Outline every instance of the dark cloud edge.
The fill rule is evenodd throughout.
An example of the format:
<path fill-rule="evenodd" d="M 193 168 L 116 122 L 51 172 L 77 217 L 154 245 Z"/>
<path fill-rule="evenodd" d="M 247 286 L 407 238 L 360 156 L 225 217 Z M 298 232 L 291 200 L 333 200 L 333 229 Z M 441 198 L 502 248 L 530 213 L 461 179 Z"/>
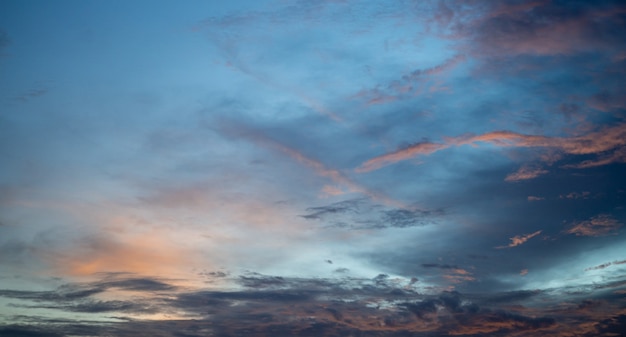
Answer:
<path fill-rule="evenodd" d="M 96 314 L 117 322 L 86 322 L 66 320 L 54 320 L 33 316 L 4 316 L 20 323 L 0 325 L 0 336 L 64 336 L 68 335 L 165 336 L 234 336 L 238 335 L 259 336 L 270 334 L 278 336 L 332 336 L 364 333 L 373 336 L 407 336 L 411 335 L 438 336 L 452 335 L 469 336 L 497 336 L 515 333 L 524 336 L 554 336 L 564 331 L 578 331 L 576 327 L 587 327 L 579 336 L 596 336 L 626 328 L 626 280 L 622 279 L 581 289 L 554 289 L 513 291 L 490 294 L 463 294 L 456 291 L 443 291 L 437 294 L 419 293 L 414 285 L 420 281 L 401 282 L 383 273 L 371 279 L 345 277 L 340 279 L 308 278 L 291 278 L 251 273 L 230 279 L 239 285 L 238 289 L 229 291 L 181 289 L 168 284 L 161 279 L 139 278 L 108 279 L 88 284 L 67 284 L 49 292 L 0 290 L 0 297 L 31 301 L 33 305 L 15 305 L 24 308 L 47 308 L 72 313 Z M 139 291 L 146 294 L 145 298 L 113 301 L 98 301 L 93 296 L 114 288 Z M 153 321 L 133 319 L 132 315 L 145 313 L 184 314 L 191 318 Z"/>

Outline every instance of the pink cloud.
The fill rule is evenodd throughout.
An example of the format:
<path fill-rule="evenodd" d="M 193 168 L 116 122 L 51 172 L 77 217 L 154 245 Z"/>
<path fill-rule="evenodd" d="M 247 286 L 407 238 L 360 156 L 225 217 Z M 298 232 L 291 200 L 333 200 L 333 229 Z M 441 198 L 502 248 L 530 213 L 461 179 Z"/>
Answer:
<path fill-rule="evenodd" d="M 588 220 L 573 223 L 572 227 L 564 232 L 570 234 L 574 234 L 577 236 L 605 236 L 611 234 L 616 234 L 617 230 L 623 225 L 621 223 L 609 215 L 605 214 L 602 214 L 597 216 L 593 217 Z"/>
<path fill-rule="evenodd" d="M 526 242 L 530 239 L 538 235 L 543 231 L 540 230 L 533 233 L 529 234 L 520 235 L 510 238 L 511 241 L 512 242 L 505 246 L 498 246 L 494 248 L 498 249 L 509 248 L 518 246 L 525 243 Z"/>
<path fill-rule="evenodd" d="M 317 160 L 309 157 L 297 150 L 270 138 L 261 132 L 242 125 L 225 125 L 225 131 L 233 135 L 247 139 L 257 144 L 284 154 L 293 160 L 310 169 L 318 176 L 328 178 L 334 183 L 342 187 L 341 189 L 352 193 L 360 193 L 385 204 L 391 206 L 405 208 L 404 203 L 389 197 L 379 192 L 374 191 L 362 185 L 355 182 L 342 172 L 328 167 L 324 164 Z M 337 193 L 340 189 L 336 188 L 332 190 L 326 188 L 324 192 Z"/>
<path fill-rule="evenodd" d="M 449 145 L 426 142 L 422 142 L 397 151 L 376 157 L 369 160 L 364 163 L 355 171 L 359 173 L 367 172 L 378 169 L 384 166 L 394 163 L 412 158 L 416 156 L 425 154 L 427 155 L 445 148 L 449 147 Z"/>
<path fill-rule="evenodd" d="M 454 146 L 470 145 L 477 146 L 481 143 L 487 143 L 501 147 L 531 147 L 551 149 L 574 155 L 599 154 L 601 158 L 591 161 L 587 161 L 577 164 L 565 166 L 567 168 L 581 168 L 604 165 L 616 162 L 626 162 L 626 124 L 620 124 L 605 128 L 579 136 L 569 137 L 552 137 L 536 135 L 528 135 L 507 131 L 495 131 L 477 135 L 467 135 L 455 137 L 446 137 L 444 143 L 423 142 L 392 152 L 375 157 L 365 162 L 354 171 L 360 173 L 369 172 L 394 163 L 412 158 L 419 155 L 429 155 L 435 152 Z M 522 167 L 519 171 L 507 177 L 507 181 L 514 181 L 533 178 L 548 172 L 539 168 L 532 169 L 527 167 Z"/>
<path fill-rule="evenodd" d="M 583 10 L 575 6 L 565 7 L 557 5 L 550 1 L 537 1 L 520 4 L 505 4 L 494 2 L 492 9 L 482 13 L 474 11 L 464 11 L 459 5 L 452 25 L 455 38 L 467 38 L 470 42 L 464 48 L 470 53 L 481 57 L 488 56 L 507 56 L 524 54 L 549 55 L 571 54 L 593 50 L 612 51 L 619 45 L 619 27 L 621 27 L 621 14 L 625 12 L 623 8 L 604 9 L 600 6 L 588 7 Z"/>

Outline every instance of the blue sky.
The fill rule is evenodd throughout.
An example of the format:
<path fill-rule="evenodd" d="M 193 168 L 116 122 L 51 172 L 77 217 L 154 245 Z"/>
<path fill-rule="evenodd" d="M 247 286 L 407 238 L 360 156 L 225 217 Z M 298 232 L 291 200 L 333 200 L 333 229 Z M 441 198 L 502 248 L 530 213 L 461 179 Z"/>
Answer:
<path fill-rule="evenodd" d="M 626 219 L 626 82 L 626 7 L 618 1 L 299 1 L 159 2 L 147 1 L 22 1 L 0 0 L 0 310 L 0 333 L 9 336 L 115 335 L 120 336 L 238 336 L 328 336 L 358 334 L 377 336 L 617 336 L 626 326 L 626 255 L 623 224 Z"/>

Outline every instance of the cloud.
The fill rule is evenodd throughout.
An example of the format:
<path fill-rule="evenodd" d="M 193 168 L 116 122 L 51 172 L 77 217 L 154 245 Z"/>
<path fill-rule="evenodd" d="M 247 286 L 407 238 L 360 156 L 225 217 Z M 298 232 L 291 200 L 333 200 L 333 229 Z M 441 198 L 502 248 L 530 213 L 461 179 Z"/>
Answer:
<path fill-rule="evenodd" d="M 423 266 L 421 267 L 428 268 L 449 269 L 457 269 L 459 268 L 455 265 L 442 264 L 434 263 L 425 263 L 421 265 Z"/>
<path fill-rule="evenodd" d="M 487 143 L 501 147 L 545 148 L 558 150 L 571 155 L 585 155 L 596 154 L 600 155 L 601 160 L 591 161 L 585 161 L 579 164 L 564 166 L 581 168 L 604 165 L 616 162 L 623 162 L 626 157 L 623 156 L 626 146 L 626 124 L 616 124 L 584 135 L 571 137 L 552 137 L 537 135 L 527 135 L 509 131 L 495 131 L 477 135 L 467 135 L 449 138 L 443 143 L 422 142 L 403 149 L 369 159 L 356 169 L 355 172 L 363 173 L 378 169 L 391 164 L 413 158 L 420 155 L 428 155 L 452 147 L 467 145 L 477 146 L 481 143 Z M 522 167 L 519 171 L 508 176 L 506 181 L 516 181 L 530 179 L 546 173 L 546 170 L 539 168 Z"/>
<path fill-rule="evenodd" d="M 595 167 L 607 165 L 615 163 L 626 163 L 626 147 L 622 147 L 617 149 L 611 153 L 602 154 L 595 159 L 583 161 L 577 164 L 571 164 L 563 167 L 582 169 Z"/>
<path fill-rule="evenodd" d="M 622 94 L 615 92 L 610 92 L 605 90 L 596 94 L 595 94 L 588 99 L 587 104 L 591 107 L 600 111 L 607 112 L 611 112 L 617 110 L 624 109 L 626 106 L 626 97 Z"/>
<path fill-rule="evenodd" d="M 509 248 L 518 246 L 523 244 L 529 240 L 530 239 L 538 235 L 543 231 L 539 230 L 533 233 L 515 236 L 511 238 L 510 237 L 511 243 L 505 246 L 498 246 L 494 248 L 498 249 Z"/>
<path fill-rule="evenodd" d="M 458 18 L 453 29 L 457 37 L 462 36 L 469 39 L 466 48 L 476 55 L 499 56 L 522 55 L 563 55 L 588 52 L 612 52 L 623 50 L 624 42 L 618 33 L 622 26 L 621 16 L 626 10 L 622 3 L 611 1 L 604 1 L 597 4 L 573 3 L 565 5 L 552 1 L 536 1 L 521 3 L 504 3 L 494 4 L 486 14 L 470 17 L 471 12 Z"/>
<path fill-rule="evenodd" d="M 540 168 L 535 168 L 527 166 L 523 166 L 516 172 L 510 174 L 506 176 L 505 181 L 518 181 L 530 179 L 533 179 L 537 177 L 548 173 L 548 171 Z"/>
<path fill-rule="evenodd" d="M 383 205 L 375 203 L 371 199 L 365 198 L 359 198 L 342 201 L 323 206 L 306 208 L 307 214 L 301 215 L 302 218 L 309 220 L 314 220 L 322 222 L 329 227 L 345 228 L 357 230 L 372 229 L 399 228 L 405 228 L 421 226 L 425 226 L 434 223 L 436 218 L 444 214 L 443 210 L 427 210 L 400 208 L 393 208 Z"/>
<path fill-rule="evenodd" d="M 23 326 L 15 324 L 15 325 L 0 327 L 0 335 L 7 337 L 62 337 L 67 335 L 63 332 L 53 332 L 47 327 Z"/>
<path fill-rule="evenodd" d="M 72 246 L 61 248 L 57 250 L 50 249 L 47 255 L 42 254 L 41 258 L 48 262 L 56 270 L 63 271 L 66 275 L 85 276 L 100 272 L 127 272 L 148 275 L 163 275 L 169 273 L 175 276 L 180 270 L 181 266 L 185 265 L 197 258 L 194 252 L 178 245 L 162 231 L 155 229 L 148 233 L 126 233 L 123 237 L 114 233 L 105 232 L 100 235 L 88 235 L 81 238 Z M 41 252 L 49 250 L 41 248 Z"/>
<path fill-rule="evenodd" d="M 318 220 L 326 217 L 331 214 L 346 213 L 348 212 L 353 213 L 358 213 L 360 208 L 363 207 L 359 204 L 365 203 L 367 199 L 359 198 L 361 199 L 356 199 L 346 200 L 328 205 L 324 206 L 306 208 L 309 213 L 310 214 L 302 215 L 302 217 L 308 220 Z"/>
<path fill-rule="evenodd" d="M 373 278 L 294 278 L 251 273 L 236 277 L 241 288 L 228 290 L 210 290 L 167 287 L 168 283 L 160 279 L 137 278 L 111 274 L 93 283 L 67 284 L 43 296 L 43 292 L 1 293 L 0 297 L 38 299 L 33 308 L 52 308 L 68 313 L 81 313 L 87 315 L 108 315 L 110 321 L 76 321 L 33 316 L 18 318 L 23 323 L 1 326 L 0 333 L 10 336 L 112 335 L 123 337 L 129 336 L 174 334 L 183 336 L 230 335 L 264 336 L 269 335 L 326 336 L 361 334 L 396 336 L 425 333 L 435 336 L 474 336 L 478 334 L 531 334 L 535 336 L 554 336 L 558 333 L 581 331 L 578 326 L 586 323 L 589 336 L 617 326 L 613 324 L 597 324 L 620 316 L 620 312 L 615 310 L 620 299 L 595 300 L 593 296 L 593 308 L 589 308 L 588 301 L 563 303 L 562 295 L 536 290 L 482 294 L 467 294 L 451 291 L 428 294 L 415 291 L 416 281 L 394 278 L 382 273 Z M 134 290 L 138 288 L 146 292 L 145 296 L 137 296 L 133 301 L 101 300 L 94 299 L 118 286 Z M 71 297 L 49 294 L 96 288 L 104 292 Z M 131 319 L 132 315 L 152 314 L 161 313 L 158 319 Z M 437 265 L 444 270 L 452 270 L 453 266 Z M 580 315 L 583 307 L 588 308 L 585 315 Z M 151 291 L 159 288 L 158 297 Z"/>
<path fill-rule="evenodd" d="M 419 142 L 421 143 L 414 144 L 402 149 L 383 155 L 373 158 L 365 162 L 354 171 L 358 173 L 363 173 L 375 170 L 387 165 L 412 158 L 419 155 L 428 155 L 440 150 L 447 148 L 448 146 L 444 144 L 439 144 L 428 142 Z"/>
<path fill-rule="evenodd" d="M 380 192 L 375 191 L 354 181 L 340 170 L 330 168 L 318 160 L 309 157 L 295 149 L 281 143 L 267 136 L 259 130 L 256 130 L 240 123 L 234 123 L 230 121 L 223 120 L 219 131 L 231 136 L 246 139 L 257 145 L 261 145 L 278 152 L 286 155 L 293 160 L 314 171 L 318 176 L 327 178 L 339 185 L 344 187 L 352 193 L 359 193 L 386 204 L 404 208 L 404 204 L 387 196 Z"/>
<path fill-rule="evenodd" d="M 574 222 L 569 229 L 564 232 L 568 234 L 574 234 L 577 236 L 591 236 L 595 237 L 615 234 L 622 225 L 621 223 L 610 215 L 606 214 L 600 214 L 587 220 Z"/>
<path fill-rule="evenodd" d="M 477 317 L 468 324 L 454 329 L 450 331 L 450 335 L 455 336 L 463 336 L 485 334 L 502 333 L 514 331 L 518 332 L 527 331 L 537 331 L 538 334 L 543 329 L 554 327 L 556 323 L 555 318 L 547 317 L 534 318 L 500 311 L 488 312 Z"/>
<path fill-rule="evenodd" d="M 562 199 L 587 199 L 589 198 L 591 193 L 588 191 L 584 191 L 582 192 L 573 192 L 569 193 L 566 195 L 559 195 L 559 198 Z"/>
<path fill-rule="evenodd" d="M 536 201 L 545 200 L 545 198 L 544 197 L 532 196 L 528 196 L 527 199 L 529 201 Z"/>
<path fill-rule="evenodd" d="M 614 261 L 605 263 L 592 267 L 586 268 L 585 271 L 596 270 L 604 269 L 610 266 L 624 264 L 626 264 L 626 260 L 618 260 Z"/>
<path fill-rule="evenodd" d="M 404 75 L 400 79 L 392 80 L 389 84 L 373 89 L 365 90 L 358 93 L 355 96 L 366 100 L 368 105 L 382 104 L 394 101 L 403 98 L 416 96 L 421 91 L 417 86 L 421 83 L 434 78 L 453 69 L 459 64 L 467 60 L 464 54 L 458 54 L 437 65 L 426 69 L 418 69 Z M 436 89 L 434 85 L 431 89 Z"/>
<path fill-rule="evenodd" d="M 0 290 L 0 296 L 9 299 L 18 299 L 22 301 L 18 304 L 11 304 L 15 308 L 42 309 L 52 309 L 70 312 L 95 314 L 115 312 L 135 315 L 140 314 L 154 314 L 161 311 L 160 306 L 163 294 L 169 294 L 179 289 L 161 280 L 142 277 L 135 277 L 122 273 L 100 274 L 105 277 L 99 281 L 84 283 L 72 283 L 63 285 L 54 290 L 48 291 L 32 291 Z M 112 294 L 116 294 L 120 292 L 131 292 L 136 295 L 134 299 L 126 298 L 122 300 L 111 299 Z M 25 304 L 24 300 L 36 303 L 34 304 Z M 109 298 L 104 299 L 99 297 Z"/>

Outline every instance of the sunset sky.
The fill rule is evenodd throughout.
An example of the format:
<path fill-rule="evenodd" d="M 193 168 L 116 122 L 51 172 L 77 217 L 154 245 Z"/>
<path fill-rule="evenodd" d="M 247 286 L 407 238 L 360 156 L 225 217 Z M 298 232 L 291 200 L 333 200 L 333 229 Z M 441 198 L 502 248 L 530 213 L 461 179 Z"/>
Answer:
<path fill-rule="evenodd" d="M 623 1 L 477 0 L 408 1 L 304 0 L 155 1 L 151 0 L 0 0 L 0 336 L 431 336 L 623 336 L 626 329 L 626 5 Z"/>

